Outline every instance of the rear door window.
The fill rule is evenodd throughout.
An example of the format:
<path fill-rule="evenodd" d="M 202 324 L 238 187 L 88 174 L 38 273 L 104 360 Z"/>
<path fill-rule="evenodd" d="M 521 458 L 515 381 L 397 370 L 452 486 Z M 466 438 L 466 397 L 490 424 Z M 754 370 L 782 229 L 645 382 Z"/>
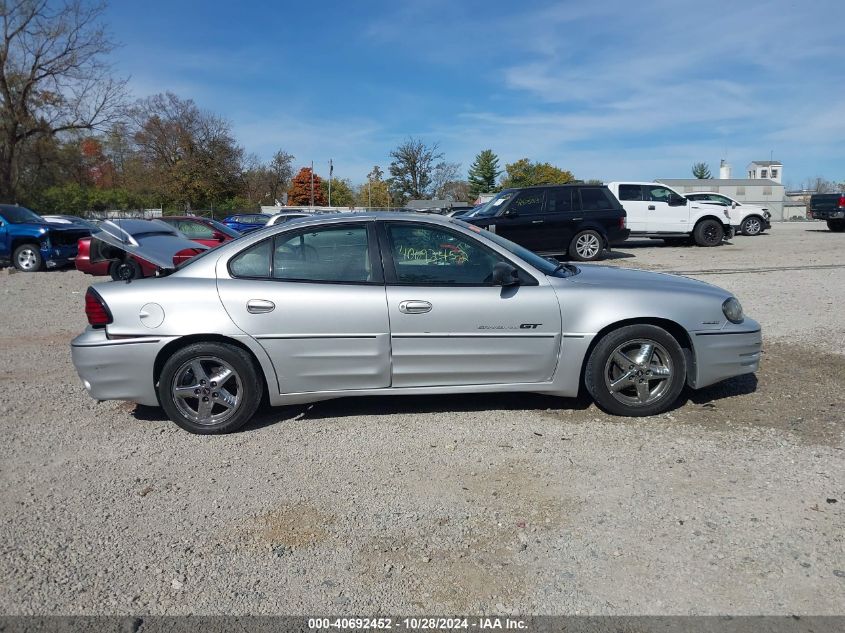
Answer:
<path fill-rule="evenodd" d="M 569 187 L 560 187 L 556 188 L 548 188 L 546 196 L 546 209 L 547 213 L 556 213 L 569 212 L 573 210 L 572 200 L 573 196 L 573 190 Z"/>
<path fill-rule="evenodd" d="M 638 185 L 621 184 L 623 185 L 619 185 L 619 199 L 623 201 L 639 201 L 643 200 L 642 193 L 642 187 Z"/>

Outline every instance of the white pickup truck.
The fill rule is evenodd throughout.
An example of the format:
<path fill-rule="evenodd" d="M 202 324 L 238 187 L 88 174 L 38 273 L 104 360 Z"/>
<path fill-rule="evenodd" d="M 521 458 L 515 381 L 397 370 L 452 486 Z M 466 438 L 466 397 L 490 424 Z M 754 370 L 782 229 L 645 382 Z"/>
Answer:
<path fill-rule="evenodd" d="M 679 243 L 691 240 L 699 246 L 718 246 L 726 239 L 732 238 L 734 233 L 731 223 L 730 212 L 727 207 L 718 205 L 709 205 L 688 199 L 667 186 L 653 182 L 611 182 L 606 185 L 627 211 L 627 224 L 631 237 L 661 238 L 668 243 Z"/>

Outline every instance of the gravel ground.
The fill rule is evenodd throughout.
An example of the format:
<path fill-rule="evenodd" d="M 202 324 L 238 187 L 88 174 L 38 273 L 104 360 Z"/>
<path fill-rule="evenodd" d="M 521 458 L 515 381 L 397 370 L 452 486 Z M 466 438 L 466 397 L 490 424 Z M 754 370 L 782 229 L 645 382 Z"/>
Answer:
<path fill-rule="evenodd" d="M 765 350 L 761 372 L 691 394 L 680 407 L 662 416 L 644 419 L 611 418 L 586 401 L 520 395 L 349 399 L 266 412 L 243 432 L 223 437 L 192 437 L 165 420 L 161 410 L 114 402 L 95 403 L 84 392 L 70 362 L 68 340 L 85 326 L 82 297 L 91 279 L 74 271 L 0 276 L 0 427 L 6 439 L 0 446 L 0 612 L 7 614 L 302 614 L 312 613 L 729 614 L 842 614 L 845 595 L 843 431 L 845 322 L 837 308 L 845 304 L 844 236 L 821 231 L 820 224 L 777 224 L 768 236 L 743 238 L 717 249 L 665 247 L 656 242 L 627 244 L 615 253 L 614 265 L 680 271 L 732 290 L 764 328 Z"/>

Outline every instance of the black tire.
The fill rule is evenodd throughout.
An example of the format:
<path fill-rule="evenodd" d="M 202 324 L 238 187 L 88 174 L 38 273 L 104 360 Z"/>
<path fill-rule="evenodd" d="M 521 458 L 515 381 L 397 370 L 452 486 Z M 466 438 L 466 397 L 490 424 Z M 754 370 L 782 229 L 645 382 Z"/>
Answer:
<path fill-rule="evenodd" d="M 827 220 L 827 225 L 830 231 L 835 232 L 841 232 L 845 231 L 845 220 Z"/>
<path fill-rule="evenodd" d="M 587 390 L 601 409 L 611 414 L 633 417 L 657 415 L 669 409 L 676 401 L 686 383 L 686 358 L 677 340 L 665 330 L 657 326 L 641 324 L 622 327 L 603 336 L 591 353 L 585 368 L 584 381 Z M 641 352 L 646 342 L 651 342 L 654 350 L 647 361 L 636 363 L 638 357 L 629 358 L 622 350 L 622 358 L 632 364 L 625 368 L 616 359 L 616 352 L 630 346 L 640 345 Z M 640 404 L 639 395 L 642 383 L 645 385 L 645 400 Z M 611 389 L 612 383 L 619 384 L 619 389 Z M 668 376 L 665 380 L 660 378 L 668 369 Z"/>
<path fill-rule="evenodd" d="M 123 261 L 115 261 L 110 264 L 109 269 L 109 274 L 114 281 L 129 281 L 141 278 L 143 277 L 143 271 L 139 263 L 131 257 Z"/>
<path fill-rule="evenodd" d="M 575 235 L 570 243 L 568 250 L 570 258 L 579 261 L 594 261 L 601 258 L 606 245 L 603 237 L 596 230 L 584 230 L 579 232 Z"/>
<path fill-rule="evenodd" d="M 700 221 L 695 227 L 693 234 L 694 241 L 698 246 L 707 247 L 712 247 L 720 245 L 724 238 L 724 228 L 721 223 L 714 219 L 708 218 Z"/>
<path fill-rule="evenodd" d="M 164 364 L 157 387 L 160 403 L 170 419 L 186 431 L 203 435 L 228 433 L 238 430 L 252 418 L 261 403 L 264 391 L 259 372 L 249 354 L 239 347 L 224 343 L 206 342 L 192 344 L 178 350 Z M 203 421 L 189 417 L 186 411 L 201 413 L 202 397 L 207 402 L 209 418 Z M 213 380 L 225 366 L 233 372 L 217 385 Z M 178 388 L 191 394 L 196 393 L 197 397 L 190 395 L 177 396 L 173 391 Z M 201 374 L 192 369 L 194 363 L 199 363 Z M 227 398 L 235 404 L 231 407 L 223 403 Z"/>
<path fill-rule="evenodd" d="M 40 251 L 40 247 L 36 244 L 23 244 L 14 249 L 12 261 L 14 266 L 18 271 L 25 272 L 35 272 L 40 271 L 43 267 L 43 259 Z"/>
<path fill-rule="evenodd" d="M 750 215 L 744 219 L 740 227 L 740 232 L 746 236 L 757 236 L 763 232 L 763 220 L 760 216 L 754 215 Z"/>

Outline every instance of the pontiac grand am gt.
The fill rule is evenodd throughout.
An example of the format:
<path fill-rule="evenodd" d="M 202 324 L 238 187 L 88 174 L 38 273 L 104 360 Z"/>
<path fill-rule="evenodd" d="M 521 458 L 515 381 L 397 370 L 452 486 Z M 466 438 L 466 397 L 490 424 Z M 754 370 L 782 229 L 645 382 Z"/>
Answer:
<path fill-rule="evenodd" d="M 248 422 L 265 396 L 271 405 L 298 404 L 345 396 L 515 391 L 574 397 L 583 384 L 601 408 L 616 415 L 640 416 L 658 414 L 673 406 L 685 384 L 695 389 L 757 370 L 761 351 L 761 326 L 744 316 L 739 302 L 729 292 L 702 282 L 664 274 L 591 265 L 577 266 L 547 260 L 501 237 L 452 218 L 410 214 L 347 214 L 317 217 L 265 228 L 196 256 L 167 276 L 93 286 L 86 294 L 87 330 L 71 342 L 73 362 L 87 390 L 96 400 L 123 399 L 162 407 L 173 421 L 190 432 L 207 434 L 233 431 Z M 162 269 L 174 267 L 166 255 L 157 262 Z"/>

